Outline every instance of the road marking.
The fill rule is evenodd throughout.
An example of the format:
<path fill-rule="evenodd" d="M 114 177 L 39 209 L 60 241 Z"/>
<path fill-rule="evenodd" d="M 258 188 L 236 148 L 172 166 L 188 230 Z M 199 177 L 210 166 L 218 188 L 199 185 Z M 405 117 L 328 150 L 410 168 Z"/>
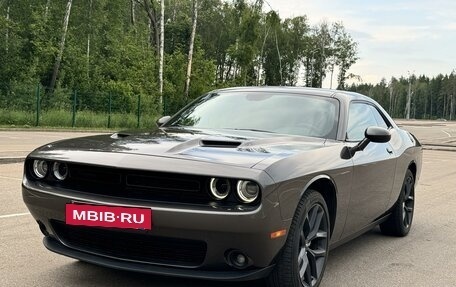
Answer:
<path fill-rule="evenodd" d="M 453 136 L 449 133 L 443 130 L 441 131 L 448 135 L 448 137 L 452 137 Z"/>
<path fill-rule="evenodd" d="M 29 212 L 25 213 L 18 213 L 14 214 L 0 215 L 0 219 L 15 217 L 23 216 L 27 215 L 31 215 L 30 214 Z"/>
<path fill-rule="evenodd" d="M 17 178 L 13 177 L 3 176 L 0 175 L 0 178 L 5 179 L 11 179 L 18 180 L 22 181 L 22 178 Z"/>

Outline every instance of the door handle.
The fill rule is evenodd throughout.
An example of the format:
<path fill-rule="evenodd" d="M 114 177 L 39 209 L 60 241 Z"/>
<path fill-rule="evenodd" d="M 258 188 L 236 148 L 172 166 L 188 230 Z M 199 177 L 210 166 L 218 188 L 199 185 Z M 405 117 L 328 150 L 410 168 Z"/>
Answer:
<path fill-rule="evenodd" d="M 393 151 L 391 148 L 387 147 L 386 150 L 390 155 L 391 153 L 392 155 Z"/>

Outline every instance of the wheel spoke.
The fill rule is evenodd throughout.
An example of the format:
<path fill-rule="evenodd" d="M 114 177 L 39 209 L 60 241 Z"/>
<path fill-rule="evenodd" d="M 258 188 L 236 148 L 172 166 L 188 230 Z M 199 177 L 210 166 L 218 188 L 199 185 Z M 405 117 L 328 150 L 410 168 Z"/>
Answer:
<path fill-rule="evenodd" d="M 325 239 L 329 236 L 328 235 L 326 231 L 321 231 L 317 232 L 317 233 L 314 239 Z"/>
<path fill-rule="evenodd" d="M 412 181 L 410 177 L 408 179 L 407 177 L 406 183 L 404 187 L 405 187 L 405 198 L 407 198 L 411 195 L 412 187 Z"/>
<path fill-rule="evenodd" d="M 303 281 L 305 273 L 309 266 L 308 258 L 307 257 L 305 248 L 301 248 L 300 252 L 298 256 L 299 260 L 299 271 L 300 277 Z"/>
<path fill-rule="evenodd" d="M 309 227 L 310 227 L 309 231 L 312 231 L 313 227 L 314 228 L 318 213 L 318 206 L 314 206 L 309 213 L 311 213 L 309 220 Z"/>
<path fill-rule="evenodd" d="M 410 190 L 411 192 L 410 185 L 408 183 L 404 186 L 405 190 L 405 198 L 408 198 L 410 195 Z"/>
<path fill-rule="evenodd" d="M 403 221 L 404 226 L 408 227 L 409 223 L 409 214 L 406 212 L 404 212 Z"/>
<path fill-rule="evenodd" d="M 411 223 L 413 214 L 414 198 L 414 187 L 413 178 L 411 177 L 407 177 L 403 189 L 404 187 L 404 197 L 402 205 L 402 210 L 403 208 L 402 214 L 403 224 L 405 227 L 409 227 Z"/>
<path fill-rule="evenodd" d="M 308 257 L 306 253 L 306 249 L 304 246 L 300 251 L 298 258 L 299 273 L 300 279 L 303 285 L 307 287 L 307 286 L 311 287 L 312 285 L 312 281 L 311 266 L 310 266 Z"/>
<path fill-rule="evenodd" d="M 311 272 L 312 277 L 317 278 L 319 277 L 317 266 L 317 258 L 314 253 L 310 250 L 308 251 L 311 251 L 307 253 L 309 261 L 309 264 Z M 311 281 L 310 284 L 312 284 Z"/>
<path fill-rule="evenodd" d="M 324 257 L 326 254 L 326 250 L 319 248 L 315 249 L 310 249 L 308 250 L 311 254 L 314 259 L 315 257 L 315 260 L 320 257 Z"/>
<path fill-rule="evenodd" d="M 324 215 L 324 213 L 321 209 L 320 211 L 320 207 L 316 206 L 313 210 L 314 211 L 313 214 L 315 214 L 313 224 L 310 224 L 310 228 L 309 233 L 306 238 L 308 242 L 309 242 L 315 239 L 320 228 L 321 223 Z"/>
<path fill-rule="evenodd" d="M 300 246 L 305 246 L 305 237 L 304 230 L 301 230 L 300 235 Z"/>

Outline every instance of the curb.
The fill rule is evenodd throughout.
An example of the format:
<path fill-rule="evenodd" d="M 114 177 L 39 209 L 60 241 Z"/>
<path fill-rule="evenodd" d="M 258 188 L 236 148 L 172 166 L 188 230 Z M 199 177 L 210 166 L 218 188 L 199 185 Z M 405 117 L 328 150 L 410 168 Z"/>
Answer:
<path fill-rule="evenodd" d="M 10 157 L 6 158 L 0 158 L 0 164 L 6 164 L 19 163 L 24 161 L 25 159 L 25 157 Z"/>
<path fill-rule="evenodd" d="M 423 145 L 423 150 L 427 150 L 442 151 L 452 152 L 456 152 L 456 147 L 452 146 L 441 146 L 427 145 Z"/>

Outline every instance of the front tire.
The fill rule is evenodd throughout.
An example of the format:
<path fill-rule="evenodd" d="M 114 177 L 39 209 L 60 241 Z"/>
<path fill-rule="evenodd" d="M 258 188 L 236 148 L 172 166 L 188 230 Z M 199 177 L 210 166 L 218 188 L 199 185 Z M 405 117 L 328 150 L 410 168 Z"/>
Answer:
<path fill-rule="evenodd" d="M 392 213 L 388 219 L 383 223 L 380 224 L 380 228 L 383 234 L 392 236 L 403 237 L 407 235 L 410 231 L 413 219 L 415 198 L 415 192 L 414 188 L 415 184 L 415 180 L 413 174 L 410 170 L 407 170 L 404 180 L 402 188 L 398 200 L 393 208 Z"/>
<path fill-rule="evenodd" d="M 329 212 L 325 200 L 319 192 L 312 190 L 308 190 L 301 199 L 296 210 L 289 232 L 288 237 L 279 260 L 274 270 L 268 279 L 268 287 L 314 287 L 319 286 L 323 276 L 327 261 L 329 249 L 330 229 Z"/>

